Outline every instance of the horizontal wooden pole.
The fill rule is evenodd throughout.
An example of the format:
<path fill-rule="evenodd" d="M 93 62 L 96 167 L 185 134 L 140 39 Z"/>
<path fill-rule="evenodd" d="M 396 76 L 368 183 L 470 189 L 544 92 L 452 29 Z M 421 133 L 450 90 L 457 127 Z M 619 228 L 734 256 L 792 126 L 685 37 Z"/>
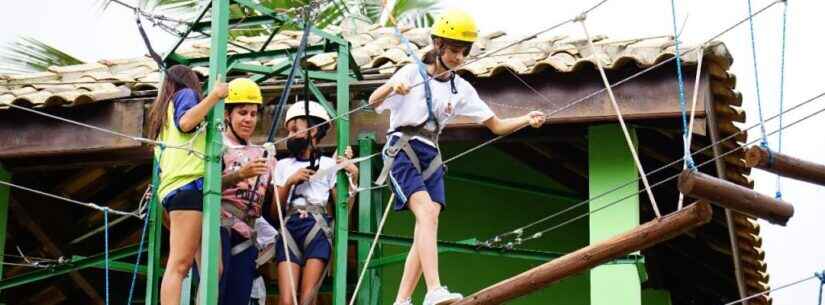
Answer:
<path fill-rule="evenodd" d="M 755 167 L 785 177 L 798 180 L 825 186 L 825 165 L 811 162 L 775 152 L 759 146 L 753 146 L 746 151 L 746 164 L 750 167 Z"/>
<path fill-rule="evenodd" d="M 712 216 L 712 210 L 708 203 L 699 202 L 674 213 L 639 226 L 627 232 L 605 241 L 588 246 L 541 265 L 475 293 L 461 300 L 453 305 L 487 305 L 500 304 L 509 300 L 531 293 L 567 277 L 572 276 L 590 269 L 610 260 L 630 253 L 644 249 L 672 238 L 710 221 Z"/>
<path fill-rule="evenodd" d="M 713 202 L 723 207 L 777 224 L 784 226 L 794 213 L 794 207 L 787 202 L 760 193 L 748 188 L 692 170 L 684 170 L 679 177 L 678 187 L 681 192 L 688 196 Z"/>

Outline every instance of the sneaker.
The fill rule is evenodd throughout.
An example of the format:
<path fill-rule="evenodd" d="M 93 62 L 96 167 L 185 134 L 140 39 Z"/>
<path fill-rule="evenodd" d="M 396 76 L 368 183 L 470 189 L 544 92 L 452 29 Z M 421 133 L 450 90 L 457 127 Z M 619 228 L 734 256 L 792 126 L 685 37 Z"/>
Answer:
<path fill-rule="evenodd" d="M 408 298 L 401 301 L 396 301 L 392 304 L 395 305 L 412 305 L 412 303 L 411 298 Z"/>
<path fill-rule="evenodd" d="M 452 293 L 448 291 L 446 286 L 443 286 L 427 293 L 424 301 L 423 305 L 446 305 L 451 304 L 460 300 L 464 297 L 458 293 Z"/>

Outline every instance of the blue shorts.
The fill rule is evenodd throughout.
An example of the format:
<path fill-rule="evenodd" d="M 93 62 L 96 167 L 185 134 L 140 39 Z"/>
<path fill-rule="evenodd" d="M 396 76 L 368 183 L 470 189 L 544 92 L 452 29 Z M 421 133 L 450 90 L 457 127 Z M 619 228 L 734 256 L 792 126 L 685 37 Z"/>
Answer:
<path fill-rule="evenodd" d="M 421 174 L 412 163 L 403 150 L 400 150 L 396 157 L 391 169 L 389 177 L 390 184 L 393 191 L 396 195 L 394 206 L 395 211 L 400 211 L 408 209 L 407 202 L 409 197 L 413 194 L 419 191 L 424 191 L 428 192 L 431 200 L 441 205 L 442 209 L 446 208 L 446 198 L 444 188 L 444 176 L 445 172 L 443 167 L 437 170 L 426 180 L 423 179 Z M 438 154 L 438 150 L 436 148 L 416 139 L 410 139 L 409 144 L 416 153 L 418 158 L 421 163 L 421 168 L 426 169 Z M 386 148 L 395 143 L 399 138 L 393 135 L 384 149 L 383 153 L 385 153 Z"/>
<path fill-rule="evenodd" d="M 231 255 L 231 249 L 236 245 L 246 241 L 247 239 L 230 229 L 222 227 L 220 230 L 221 236 L 223 272 L 219 284 L 219 305 L 248 305 L 250 302 L 251 292 L 254 279 L 258 276 L 255 261 L 258 255 L 258 251 L 254 243 L 247 249 L 235 255 Z"/>
<path fill-rule="evenodd" d="M 332 252 L 332 248 L 323 231 L 319 231 L 315 238 L 311 241 L 306 249 L 302 249 L 308 234 L 315 224 L 315 220 L 311 215 L 305 218 L 301 218 L 296 214 L 286 222 L 286 229 L 297 244 L 299 249 L 303 250 L 303 259 L 300 259 L 290 252 L 290 261 L 299 265 L 304 266 L 306 260 L 310 258 L 315 258 L 328 262 Z M 282 238 L 280 234 L 275 243 L 276 254 L 275 259 L 279 263 L 287 260 L 284 254 L 284 248 Z M 332 225 L 332 218 L 325 215 L 328 224 Z"/>
<path fill-rule="evenodd" d="M 200 178 L 172 191 L 163 198 L 162 204 L 167 211 L 170 212 L 177 210 L 203 211 L 203 198 L 202 194 L 203 188 L 203 178 Z"/>

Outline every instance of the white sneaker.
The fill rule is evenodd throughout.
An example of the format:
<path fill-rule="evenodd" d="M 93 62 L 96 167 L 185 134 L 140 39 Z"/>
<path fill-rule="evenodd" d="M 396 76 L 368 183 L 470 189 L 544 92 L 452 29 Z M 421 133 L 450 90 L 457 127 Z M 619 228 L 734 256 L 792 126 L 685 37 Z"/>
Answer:
<path fill-rule="evenodd" d="M 408 298 L 402 301 L 397 301 L 392 304 L 394 305 L 413 305 L 411 299 L 412 298 Z"/>
<path fill-rule="evenodd" d="M 431 291 L 426 294 L 425 299 L 423 305 L 446 305 L 451 304 L 460 300 L 463 298 L 462 294 L 456 293 L 452 293 L 448 291 L 446 286 L 442 286 Z"/>

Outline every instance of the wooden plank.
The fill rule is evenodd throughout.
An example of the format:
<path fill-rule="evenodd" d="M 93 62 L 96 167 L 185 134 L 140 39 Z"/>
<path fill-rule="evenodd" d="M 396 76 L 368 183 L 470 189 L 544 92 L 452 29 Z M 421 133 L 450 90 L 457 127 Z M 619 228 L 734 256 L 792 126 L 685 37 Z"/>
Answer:
<path fill-rule="evenodd" d="M 784 226 L 794 213 L 793 205 L 782 200 L 771 197 L 728 181 L 707 175 L 697 171 L 685 170 L 679 175 L 678 190 L 688 196 L 713 202 L 725 208 L 766 220 L 772 223 Z"/>
<path fill-rule="evenodd" d="M 37 240 L 41 243 L 46 254 L 51 257 L 60 257 L 64 255 L 55 242 L 53 242 L 47 233 L 42 229 L 21 204 L 12 198 L 10 198 L 10 208 L 13 210 L 14 218 L 20 226 L 25 228 L 32 233 Z M 76 285 L 92 300 L 93 304 L 102 305 L 104 301 L 98 292 L 83 275 L 76 271 L 69 274 Z"/>
<path fill-rule="evenodd" d="M 453 305 L 485 305 L 500 304 L 543 288 L 562 279 L 585 271 L 617 257 L 641 250 L 670 239 L 710 221 L 713 212 L 709 204 L 700 202 L 689 206 L 679 211 L 644 224 L 608 240 L 588 246 L 546 263 L 484 289 L 461 300 Z"/>
<path fill-rule="evenodd" d="M 787 155 L 778 153 L 759 146 L 754 145 L 746 151 L 746 157 L 747 165 L 777 174 L 781 176 L 789 178 L 825 186 L 825 165 L 820 164 L 804 160 Z"/>
<path fill-rule="evenodd" d="M 20 110 L 12 109 L 0 112 L 0 158 L 6 158 L 20 156 L 52 155 L 69 153 L 102 151 L 120 148 L 139 147 L 141 144 L 133 140 L 108 134 L 102 132 L 56 120 Z M 43 110 L 55 115 L 95 126 L 113 130 L 130 135 L 143 135 L 144 105 L 140 102 L 101 102 L 82 106 Z"/>

